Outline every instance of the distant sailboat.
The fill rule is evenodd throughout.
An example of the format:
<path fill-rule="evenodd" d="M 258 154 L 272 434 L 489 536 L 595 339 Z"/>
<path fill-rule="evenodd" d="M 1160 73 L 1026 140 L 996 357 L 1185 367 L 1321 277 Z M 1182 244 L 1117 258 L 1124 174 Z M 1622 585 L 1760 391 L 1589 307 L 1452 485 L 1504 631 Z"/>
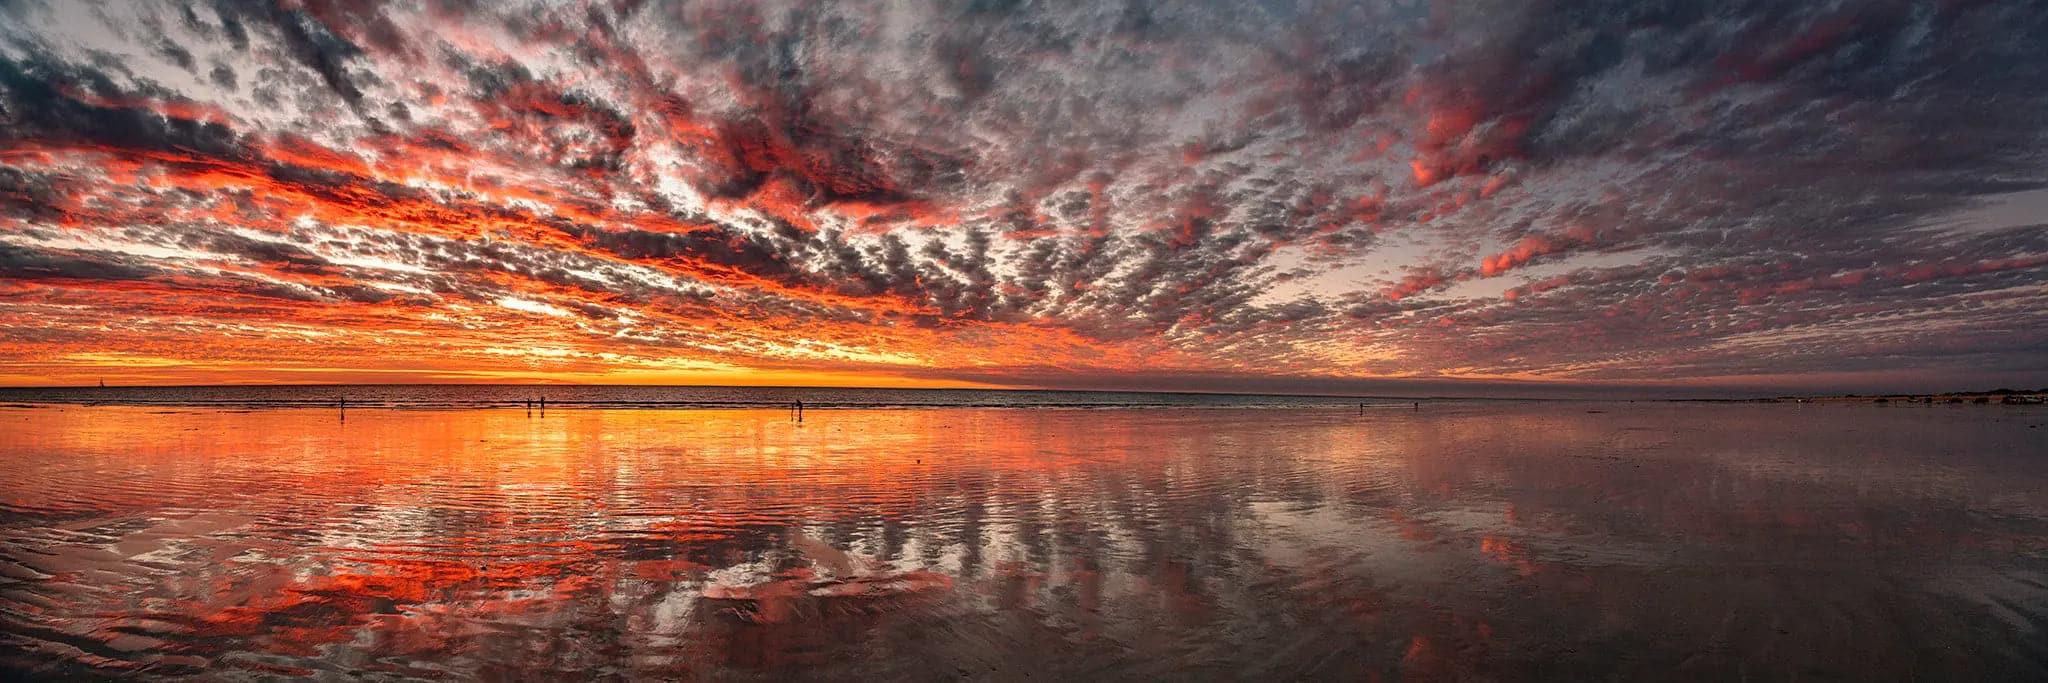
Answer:
<path fill-rule="evenodd" d="M 99 380 L 99 386 L 100 388 L 104 388 L 106 387 L 106 383 L 104 379 L 100 379 L 102 380 Z"/>

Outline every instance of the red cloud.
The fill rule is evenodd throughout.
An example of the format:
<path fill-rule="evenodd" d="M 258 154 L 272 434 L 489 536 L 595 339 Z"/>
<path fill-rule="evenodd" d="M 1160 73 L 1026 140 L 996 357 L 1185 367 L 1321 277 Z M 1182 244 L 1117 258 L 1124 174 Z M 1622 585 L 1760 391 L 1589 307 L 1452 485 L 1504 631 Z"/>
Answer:
<path fill-rule="evenodd" d="M 1496 276 L 1523 265 L 1538 257 L 1561 252 L 1574 246 L 1577 242 L 1567 238 L 1537 234 L 1526 236 L 1506 250 L 1481 259 L 1480 274 L 1486 277 Z"/>

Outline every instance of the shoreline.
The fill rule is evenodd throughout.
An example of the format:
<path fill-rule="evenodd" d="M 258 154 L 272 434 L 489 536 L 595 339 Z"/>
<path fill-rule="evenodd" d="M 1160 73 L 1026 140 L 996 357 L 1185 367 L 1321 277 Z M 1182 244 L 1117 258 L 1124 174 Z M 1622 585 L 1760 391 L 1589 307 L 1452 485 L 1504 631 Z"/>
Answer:
<path fill-rule="evenodd" d="M 2041 395 L 2029 394 L 2002 400 L 1997 396 L 1970 398 L 1946 395 L 1895 395 L 1879 397 L 1826 397 L 1719 399 L 1442 399 L 1430 401 L 1389 400 L 1318 403 L 1219 402 L 1207 403 L 836 403 L 804 401 L 803 408 L 806 412 L 907 411 L 1041 411 L 1117 412 L 1194 410 L 1198 411 L 1327 412 L 1351 415 L 1493 405 L 1544 404 L 1567 406 L 1666 405 L 1758 405 L 1777 404 L 1875 407 L 1897 405 L 1996 406 L 2003 407 L 2048 405 Z M 0 400 L 0 410 L 141 409 L 162 412 L 182 411 L 236 413 L 284 411 L 369 412 L 417 412 L 514 411 L 528 413 L 618 411 L 793 411 L 791 402 L 647 402 L 549 401 L 547 407 L 519 402 L 373 402 L 350 399 L 345 405 L 334 401 L 225 401 L 221 402 L 161 401 Z"/>
<path fill-rule="evenodd" d="M 1895 404 L 1994 405 L 2048 405 L 2048 391 L 1994 390 L 1973 392 L 1907 393 L 1872 394 L 1868 395 L 1849 394 L 1822 396 L 1789 396 L 1730 399 L 1671 399 L 1675 402 L 1742 403 Z"/>

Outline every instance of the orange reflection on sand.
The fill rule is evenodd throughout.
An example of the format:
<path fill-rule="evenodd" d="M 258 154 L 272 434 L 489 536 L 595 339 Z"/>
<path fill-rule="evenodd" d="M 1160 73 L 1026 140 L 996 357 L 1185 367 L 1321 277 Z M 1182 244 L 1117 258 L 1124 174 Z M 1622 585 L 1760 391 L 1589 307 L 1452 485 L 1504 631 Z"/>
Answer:
<path fill-rule="evenodd" d="M 2024 577 L 2038 480 L 1944 456 L 1945 476 L 1927 477 L 1922 443 L 1942 453 L 2011 453 L 2026 427 L 1982 420 L 1961 431 L 1934 413 L 1813 412 L 1788 421 L 1776 407 L 1655 407 L 1590 417 L 1576 406 L 1445 404 L 1426 411 L 1274 410 L 812 410 L 801 424 L 781 410 L 352 410 L 278 409 L 251 412 L 123 407 L 0 408 L 0 618 L 0 668 L 48 677 L 273 675 L 747 677 L 924 678 L 1053 671 L 1079 676 L 1526 678 L 1558 671 L 1539 653 L 1625 642 L 1631 657 L 1599 660 L 1643 675 L 1691 656 L 1689 644 L 1734 633 L 1726 656 L 1700 665 L 1713 674 L 1775 665 L 1867 675 L 1911 663 L 1954 674 L 1999 673 L 2027 651 L 1971 619 L 1968 605 L 1898 590 L 1898 581 L 1866 572 L 1874 564 L 1917 576 L 1965 577 L 1986 567 Z M 1907 659 L 1891 648 L 1778 629 L 1811 611 L 1813 595 L 1859 628 L 1874 628 L 1904 609 L 1928 638 L 1971 637 L 1992 659 Z M 1781 584 L 1756 578 L 1759 556 L 1807 568 Z M 2014 605 L 2033 598 L 2022 583 L 1971 584 Z M 1993 516 L 1955 502 L 1975 496 L 2005 507 Z"/>
<path fill-rule="evenodd" d="M 143 610 L 145 621 L 182 637 L 237 641 L 280 656 L 313 657 L 324 647 L 371 637 L 381 651 L 424 654 L 479 623 L 574 623 L 626 591 L 679 589 L 701 604 L 687 624 L 666 627 L 696 633 L 691 649 L 734 663 L 774 664 L 778 652 L 816 650 L 816 619 L 901 609 L 923 594 L 952 591 L 948 574 L 869 559 L 829 561 L 839 576 L 820 577 L 805 567 L 763 567 L 726 589 L 712 572 L 759 561 L 763 548 L 818 546 L 797 528 L 859 520 L 864 524 L 931 523 L 935 515 L 1042 504 L 1066 467 L 1112 466 L 1132 455 L 1133 429 L 1075 432 L 1022 411 L 989 421 L 983 411 L 815 411 L 800 425 L 780 410 L 351 411 L 290 409 L 247 412 L 130 408 L 54 408 L 13 414 L 37 426 L 31 447 L 64 453 L 67 461 L 37 474 L 49 485 L 7 490 L 9 509 L 81 518 L 85 528 L 119 535 L 130 552 L 170 550 L 138 545 L 165 536 L 212 546 L 216 559 L 163 589 L 179 597 L 99 607 L 100 611 Z M 119 567 L 122 553 L 84 553 L 53 562 Z M 203 527 L 188 522 L 224 505 L 239 511 L 237 522 Z M 300 676 L 310 669 L 250 664 L 254 670 Z M 120 638 L 132 624 L 93 629 L 93 637 Z M 115 528 L 110 520 L 148 520 L 142 529 Z M 80 490 L 91 491 L 90 507 L 79 507 Z"/>

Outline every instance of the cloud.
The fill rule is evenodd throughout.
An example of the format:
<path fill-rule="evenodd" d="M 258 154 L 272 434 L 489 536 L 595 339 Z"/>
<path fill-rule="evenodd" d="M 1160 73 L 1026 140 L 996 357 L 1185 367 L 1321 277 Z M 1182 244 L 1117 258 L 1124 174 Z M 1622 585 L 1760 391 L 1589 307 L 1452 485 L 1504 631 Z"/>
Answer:
<path fill-rule="evenodd" d="M 1373 379 L 1619 383 L 1678 379 L 1796 384 L 1908 365 L 1934 374 L 2042 376 L 2048 248 L 2039 225 L 1944 228 L 1946 217 L 2044 184 L 2048 12 L 2030 2 L 1647 3 L 1605 2 L 1284 3 L 1152 6 L 1138 2 L 876 8 L 858 3 L 113 3 L 89 13 L 60 3 L 10 5 L 0 37 L 0 264 L 15 282 L 0 289 L 0 328 L 24 359 L 80 350 L 302 359 L 321 353 L 307 330 L 353 336 L 365 355 L 459 371 L 645 369 L 679 357 L 723 367 L 910 374 L 1042 384 L 1158 383 L 1162 372 L 1214 378 L 1219 389 L 1267 376 L 1303 385 Z M 579 350 L 552 360 L 471 352 L 522 340 Z M 183 322 L 155 338 L 122 330 L 168 314 Z M 28 329 L 80 324 L 104 332 L 51 338 Z"/>

